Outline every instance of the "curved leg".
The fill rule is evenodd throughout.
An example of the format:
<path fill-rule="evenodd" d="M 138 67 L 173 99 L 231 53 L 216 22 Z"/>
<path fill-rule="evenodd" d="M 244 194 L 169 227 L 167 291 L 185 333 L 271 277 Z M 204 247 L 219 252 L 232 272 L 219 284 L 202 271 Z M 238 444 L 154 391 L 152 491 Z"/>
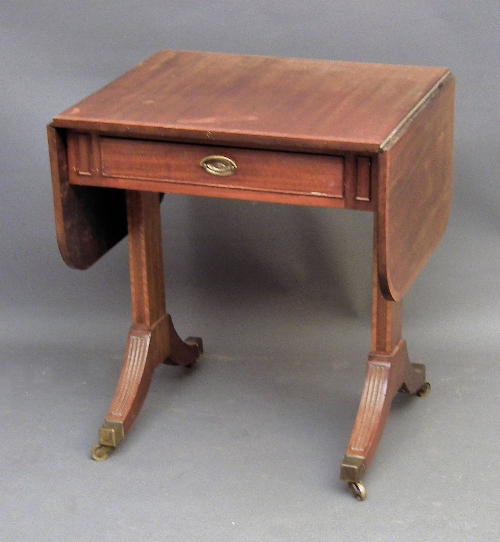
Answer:
<path fill-rule="evenodd" d="M 99 431 L 99 444 L 92 449 L 92 458 L 98 460 L 106 459 L 111 451 L 115 448 L 124 437 L 139 413 L 146 398 L 154 370 L 159 364 L 164 363 L 187 366 L 192 366 L 197 360 L 202 352 L 201 339 L 189 339 L 185 342 L 181 340 L 174 328 L 170 315 L 166 315 L 152 330 L 144 329 L 132 326 L 129 333 L 124 363 L 115 394 L 103 425 Z"/>
<path fill-rule="evenodd" d="M 99 432 L 99 444 L 92 449 L 92 457 L 97 460 L 105 459 L 124 437 L 137 416 L 146 398 L 154 370 L 161 363 L 189 366 L 194 364 L 202 352 L 202 339 L 190 339 L 189 343 L 182 341 L 175 330 L 170 315 L 166 313 L 165 305 L 163 268 L 161 248 L 161 232 L 158 194 L 136 192 L 128 191 L 127 196 L 127 203 L 133 323 L 129 332 L 124 362 L 116 391 L 104 423 Z"/>
<path fill-rule="evenodd" d="M 353 430 L 341 468 L 340 480 L 347 482 L 358 500 L 364 500 L 366 492 L 361 480 L 375 453 L 386 423 L 392 400 L 398 391 L 419 395 L 423 395 L 430 387 L 425 381 L 425 366 L 410 363 L 406 343 L 401 337 L 401 318 L 402 306 L 401 302 L 387 301 L 382 294 L 378 282 L 375 242 L 373 273 L 372 345 L 372 351 L 368 359 L 364 386 Z"/>
<path fill-rule="evenodd" d="M 203 342 L 201 338 L 197 337 L 188 337 L 184 342 L 178 335 L 173 325 L 171 318 L 169 316 L 169 333 L 171 350 L 169 355 L 164 358 L 164 363 L 168 365 L 178 365 L 190 367 L 194 364 L 203 352 Z"/>
<path fill-rule="evenodd" d="M 364 497 L 361 479 L 374 455 L 383 432 L 393 398 L 398 391 L 404 391 L 408 393 L 417 394 L 425 384 L 425 369 L 423 365 L 411 364 L 409 360 L 405 341 L 401 340 L 390 355 L 371 354 L 368 360 L 364 387 L 358 412 L 351 437 L 341 469 L 341 480 L 347 482 L 361 501 Z"/>

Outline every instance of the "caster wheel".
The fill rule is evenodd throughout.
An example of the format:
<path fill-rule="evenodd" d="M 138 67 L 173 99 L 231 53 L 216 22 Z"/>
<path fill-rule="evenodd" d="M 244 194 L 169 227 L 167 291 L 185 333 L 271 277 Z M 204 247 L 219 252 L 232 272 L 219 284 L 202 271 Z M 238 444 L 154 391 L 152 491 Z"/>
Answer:
<path fill-rule="evenodd" d="M 92 448 L 91 455 L 92 459 L 96 460 L 97 461 L 101 461 L 107 459 L 114 448 L 113 447 L 101 445 L 97 445 Z"/>
<path fill-rule="evenodd" d="M 366 490 L 364 485 L 360 482 L 349 482 L 348 484 L 351 491 L 353 495 L 358 501 L 362 501 L 365 500 L 366 496 Z"/>
<path fill-rule="evenodd" d="M 429 382 L 427 382 L 417 391 L 416 395 L 420 397 L 423 397 L 429 394 L 431 390 L 431 386 Z"/>

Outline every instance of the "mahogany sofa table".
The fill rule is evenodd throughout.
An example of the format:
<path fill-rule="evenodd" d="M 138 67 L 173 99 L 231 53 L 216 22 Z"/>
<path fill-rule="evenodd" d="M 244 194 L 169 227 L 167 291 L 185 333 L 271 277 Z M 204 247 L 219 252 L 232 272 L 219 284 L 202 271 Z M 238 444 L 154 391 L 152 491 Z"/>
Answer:
<path fill-rule="evenodd" d="M 54 118 L 48 129 L 57 235 L 61 254 L 68 265 L 82 270 L 90 266 L 128 233 L 132 300 L 132 320 L 122 373 L 92 457 L 103 459 L 125 436 L 143 404 L 155 368 L 163 362 L 188 366 L 194 364 L 202 350 L 201 339 L 180 340 L 165 309 L 160 218 L 161 193 L 168 193 L 370 211 L 374 212 L 372 344 L 358 414 L 341 468 L 341 477 L 361 500 L 366 495 L 361 479 L 378 446 L 394 395 L 399 391 L 421 395 L 428 389 L 424 366 L 410 363 L 401 331 L 401 300 L 442 237 L 447 223 L 451 201 L 454 79 L 447 69 L 168 51 L 161 51 L 102 89 Z"/>

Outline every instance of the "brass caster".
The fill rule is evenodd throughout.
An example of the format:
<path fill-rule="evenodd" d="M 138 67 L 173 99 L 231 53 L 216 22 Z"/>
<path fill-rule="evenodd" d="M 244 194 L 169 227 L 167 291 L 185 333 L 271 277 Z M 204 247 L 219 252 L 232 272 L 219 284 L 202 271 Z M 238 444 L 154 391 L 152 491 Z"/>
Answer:
<path fill-rule="evenodd" d="M 96 460 L 97 461 L 101 461 L 107 459 L 112 451 L 114 450 L 114 447 L 97 444 L 99 445 L 95 445 L 92 449 L 91 454 L 92 459 Z"/>
<path fill-rule="evenodd" d="M 423 397 L 429 394 L 431 390 L 431 386 L 429 382 L 427 382 L 423 384 L 423 385 L 416 393 L 417 396 L 419 397 Z"/>
<path fill-rule="evenodd" d="M 362 501 L 365 500 L 366 496 L 366 491 L 365 487 L 362 482 L 358 481 L 359 482 L 349 482 L 348 485 L 351 491 L 354 496 L 358 501 Z"/>

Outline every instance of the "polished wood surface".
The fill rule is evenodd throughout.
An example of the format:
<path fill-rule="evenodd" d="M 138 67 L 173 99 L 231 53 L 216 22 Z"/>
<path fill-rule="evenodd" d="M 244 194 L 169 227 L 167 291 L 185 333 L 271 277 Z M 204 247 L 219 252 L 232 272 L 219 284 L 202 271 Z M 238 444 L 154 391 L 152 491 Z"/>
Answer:
<path fill-rule="evenodd" d="M 192 186 L 199 194 L 213 195 L 213 189 L 225 189 L 231 198 L 237 190 L 243 191 L 242 198 L 254 200 L 256 193 L 261 193 L 263 198 L 276 199 L 272 194 L 308 196 L 312 194 L 316 197 L 342 199 L 344 190 L 344 156 L 338 156 L 283 152 L 184 144 L 121 138 L 101 137 L 96 141 L 98 151 L 98 162 L 87 171 L 87 163 L 79 161 L 79 154 L 90 155 L 78 152 L 81 147 L 91 149 L 91 141 L 81 141 L 82 134 L 70 132 L 69 136 L 68 153 L 71 184 L 111 187 L 174 193 L 184 193 Z M 201 159 L 211 155 L 225 155 L 237 164 L 236 174 L 225 177 L 208 175 L 200 166 Z"/>
<path fill-rule="evenodd" d="M 454 81 L 450 80 L 434 98 L 397 143 L 388 151 L 379 156 L 379 167 L 377 229 L 379 240 L 377 246 L 379 262 L 378 273 L 383 294 L 389 299 L 401 300 L 440 241 L 447 226 L 451 203 L 453 168 L 453 141 Z"/>
<path fill-rule="evenodd" d="M 77 269 L 86 269 L 94 263 L 127 234 L 127 220 L 126 215 L 125 192 L 108 189 L 85 188 L 74 186 L 69 184 L 66 132 L 49 126 L 47 129 L 57 238 L 60 252 L 67 265 Z"/>
<path fill-rule="evenodd" d="M 133 320 L 118 388 L 100 434 L 100 449 L 92 453 L 95 459 L 101 458 L 122 439 L 141 408 L 155 367 L 162 362 L 191 366 L 201 352 L 201 340 L 181 341 L 165 308 L 159 210 L 161 193 L 170 193 L 374 211 L 372 344 L 359 411 L 341 469 L 341 478 L 349 483 L 360 499 L 365 497 L 360 478 L 372 459 L 384 429 L 392 399 L 398 391 L 421 395 L 427 390 L 424 366 L 411 363 L 402 333 L 402 299 L 442 237 L 447 224 L 451 202 L 453 141 L 454 77 L 444 68 L 397 66 L 168 51 L 161 51 L 112 83 L 56 117 L 48 128 L 57 234 L 62 255 L 68 265 L 83 269 L 92 264 L 128 232 L 129 238 Z M 202 168 L 204 158 L 212 156 L 223 165 L 231 164 L 230 170 Z"/>
<path fill-rule="evenodd" d="M 377 251 L 377 234 L 375 229 L 372 280 L 372 339 L 371 350 L 367 363 L 364 386 L 357 415 L 352 433 L 341 468 L 341 479 L 347 482 L 358 483 L 372 460 L 386 424 L 392 401 L 397 392 L 416 394 L 425 387 L 425 366 L 411 363 L 409 359 L 406 342 L 402 337 L 402 302 L 388 301 L 383 295 L 378 278 Z"/>
<path fill-rule="evenodd" d="M 54 126 L 86 131 L 153 137 L 210 144 L 214 142 L 256 148 L 308 149 L 317 151 L 342 150 L 379 152 L 406 130 L 409 122 L 425 107 L 427 98 L 450 74 L 445 68 L 400 66 L 191 52 L 161 51 L 107 86 L 54 118 Z"/>
<path fill-rule="evenodd" d="M 106 418 L 107 422 L 121 423 L 125 434 L 138 414 L 146 397 L 154 370 L 160 363 L 170 363 L 180 365 L 193 365 L 199 354 L 197 347 L 184 344 L 178 337 L 172 324 L 171 317 L 166 312 L 161 241 L 160 199 L 157 193 L 127 191 L 129 251 L 132 306 L 132 325 L 129 333 L 124 363 L 115 395 Z"/>
<path fill-rule="evenodd" d="M 243 199 L 281 203 L 370 210 L 377 204 L 378 272 L 383 293 L 388 299 L 401 300 L 444 234 L 451 200 L 454 78 L 445 68 L 395 66 L 182 52 L 162 51 L 53 120 L 52 126 L 67 129 L 70 184 Z M 205 153 L 230 152 L 242 165 L 237 174 L 225 182 L 203 175 L 198 162 Z M 237 149 L 235 145 L 261 149 L 282 149 L 290 152 L 278 156 L 266 151 L 253 156 L 249 150 Z M 123 211 L 114 225 L 121 233 L 124 228 Z M 330 176 L 325 175 L 329 156 L 332 163 Z M 208 146 L 189 149 L 201 141 Z M 179 140 L 191 145 L 174 147 Z M 340 171 L 341 160 L 344 164 L 343 177 Z M 213 143 L 229 145 L 213 147 Z"/>

